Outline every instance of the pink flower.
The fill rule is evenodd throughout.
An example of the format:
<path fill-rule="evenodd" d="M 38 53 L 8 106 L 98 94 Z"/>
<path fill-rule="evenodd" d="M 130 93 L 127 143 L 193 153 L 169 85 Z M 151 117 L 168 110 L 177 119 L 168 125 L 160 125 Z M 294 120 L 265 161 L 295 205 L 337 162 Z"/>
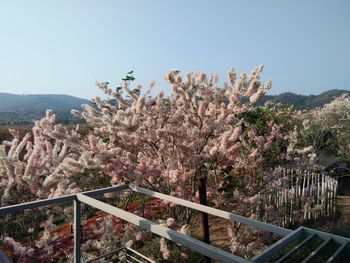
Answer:
<path fill-rule="evenodd" d="M 166 221 L 166 226 L 169 227 L 173 227 L 175 225 L 176 221 L 174 218 L 168 218 Z"/>
<path fill-rule="evenodd" d="M 188 254 L 187 254 L 183 252 L 181 252 L 180 256 L 181 260 L 186 261 L 187 261 L 189 257 Z"/>
<path fill-rule="evenodd" d="M 180 232 L 185 235 L 191 236 L 191 231 L 189 227 L 187 226 L 189 225 L 185 225 L 181 227 Z"/>
<path fill-rule="evenodd" d="M 169 259 L 170 255 L 170 252 L 167 246 L 167 244 L 165 238 L 160 238 L 160 250 L 162 254 L 164 260 L 165 259 Z"/>

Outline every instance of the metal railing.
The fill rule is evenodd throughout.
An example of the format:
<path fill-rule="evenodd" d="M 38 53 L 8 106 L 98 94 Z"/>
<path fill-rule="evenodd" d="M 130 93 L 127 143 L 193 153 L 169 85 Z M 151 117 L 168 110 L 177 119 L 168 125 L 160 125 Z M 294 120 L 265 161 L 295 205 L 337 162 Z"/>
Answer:
<path fill-rule="evenodd" d="M 138 263 L 145 263 L 145 261 L 148 263 L 156 263 L 156 262 L 146 257 L 140 253 L 128 247 L 122 247 L 117 249 L 116 249 L 107 253 L 105 253 L 94 258 L 86 261 L 83 263 L 91 263 L 95 262 L 100 259 L 115 255 L 116 253 L 120 253 L 118 255 L 119 260 L 121 257 L 122 259 L 123 260 L 127 262 L 132 262 L 129 260 L 131 260 Z M 141 259 L 139 259 L 135 257 L 139 257 Z M 121 251 L 123 253 L 120 255 Z"/>
<path fill-rule="evenodd" d="M 174 242 L 178 243 L 190 249 L 220 262 L 261 262 L 284 247 L 297 237 L 302 233 L 315 234 L 324 239 L 331 239 L 340 244 L 343 250 L 350 242 L 350 239 L 306 228 L 298 229 L 294 231 L 255 220 L 247 218 L 242 216 L 188 201 L 139 187 L 125 185 L 117 186 L 85 192 L 48 199 L 42 200 L 0 208 L 0 215 L 21 211 L 26 209 L 30 209 L 74 201 L 74 220 L 73 224 L 74 234 L 74 263 L 82 262 L 81 251 L 81 203 L 86 204 L 115 216 L 126 221 Z M 245 259 L 222 250 L 174 230 L 161 225 L 93 198 L 107 193 L 118 192 L 128 189 L 143 194 L 151 196 L 171 202 L 175 204 L 183 206 L 232 221 L 234 221 L 282 236 L 283 238 L 268 248 L 264 252 L 249 260 Z"/>

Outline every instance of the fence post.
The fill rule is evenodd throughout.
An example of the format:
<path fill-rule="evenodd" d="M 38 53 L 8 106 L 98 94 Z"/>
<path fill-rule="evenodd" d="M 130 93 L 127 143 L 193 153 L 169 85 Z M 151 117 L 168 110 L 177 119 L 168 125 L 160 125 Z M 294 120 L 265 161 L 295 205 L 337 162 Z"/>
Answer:
<path fill-rule="evenodd" d="M 208 214 L 203 212 L 201 214 L 201 229 L 203 242 L 210 244 L 209 224 L 208 219 Z M 207 180 L 206 176 L 201 176 L 199 179 L 200 183 L 199 184 L 199 194 L 200 204 L 207 206 L 206 184 L 206 180 Z M 211 259 L 210 258 L 205 256 L 205 261 L 206 263 L 210 263 L 211 261 Z"/>
<path fill-rule="evenodd" d="M 81 243 L 81 202 L 78 200 L 74 200 L 74 263 L 80 263 L 81 261 L 81 253 L 80 249 Z"/>

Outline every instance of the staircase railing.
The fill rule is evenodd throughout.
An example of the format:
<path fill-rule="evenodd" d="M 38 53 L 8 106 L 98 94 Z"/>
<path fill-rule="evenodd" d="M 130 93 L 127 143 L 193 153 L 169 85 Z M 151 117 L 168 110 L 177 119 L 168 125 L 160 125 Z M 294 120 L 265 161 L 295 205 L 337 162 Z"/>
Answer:
<path fill-rule="evenodd" d="M 0 215 L 51 205 L 54 205 L 67 202 L 74 202 L 74 220 L 73 224 L 74 232 L 74 263 L 82 262 L 81 249 L 81 202 L 101 210 L 158 235 L 172 241 L 180 244 L 203 255 L 221 262 L 262 262 L 286 246 L 302 233 L 310 235 L 315 234 L 326 242 L 320 249 L 324 247 L 328 244 L 330 239 L 340 245 L 340 248 L 331 256 L 335 257 L 350 244 L 350 239 L 302 227 L 294 231 L 284 228 L 241 216 L 203 205 L 142 188 L 128 185 L 117 186 L 90 191 L 37 201 L 0 208 Z M 265 231 L 271 232 L 283 238 L 265 250 L 264 252 L 249 260 L 240 257 L 227 252 L 174 230 L 161 225 L 93 198 L 108 193 L 112 193 L 123 191 L 127 189 L 157 198 L 219 217 L 226 219 L 230 221 L 235 221 Z"/>

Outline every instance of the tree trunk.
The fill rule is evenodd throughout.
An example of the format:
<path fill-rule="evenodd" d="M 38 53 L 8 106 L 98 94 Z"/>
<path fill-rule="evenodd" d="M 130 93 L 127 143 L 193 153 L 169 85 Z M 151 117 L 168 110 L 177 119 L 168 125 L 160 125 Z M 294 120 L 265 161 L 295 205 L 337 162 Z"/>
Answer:
<path fill-rule="evenodd" d="M 203 212 L 201 214 L 201 227 L 202 237 L 202 241 L 208 244 L 210 244 L 209 224 L 208 219 L 208 214 Z M 206 184 L 207 179 L 206 176 L 203 176 L 199 178 L 199 194 L 200 204 L 207 206 Z M 210 258 L 205 256 L 204 258 L 206 263 L 210 263 L 211 261 L 211 259 Z"/>

